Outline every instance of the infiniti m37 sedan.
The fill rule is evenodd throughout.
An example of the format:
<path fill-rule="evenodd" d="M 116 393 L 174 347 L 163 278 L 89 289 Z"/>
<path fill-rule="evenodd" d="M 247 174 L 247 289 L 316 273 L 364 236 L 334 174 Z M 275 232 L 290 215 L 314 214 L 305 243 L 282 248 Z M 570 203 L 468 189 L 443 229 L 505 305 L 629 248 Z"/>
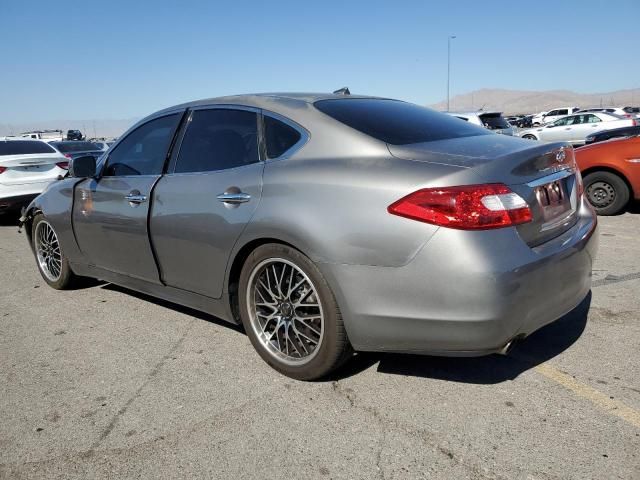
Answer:
<path fill-rule="evenodd" d="M 266 94 L 225 97 L 188 103 L 157 112 L 132 127 L 97 161 L 91 156 L 71 159 L 68 177 L 53 184 L 26 208 L 21 219 L 44 281 L 60 290 L 90 276 L 206 312 L 230 322 L 241 323 L 258 353 L 272 367 L 293 378 L 309 380 L 327 375 L 356 351 L 387 351 L 447 355 L 481 355 L 505 351 L 511 344 L 574 309 L 590 291 L 592 264 L 597 246 L 596 217 L 585 199 L 572 148 L 564 143 L 541 144 L 494 133 L 445 114 L 398 100 L 335 94 Z"/>

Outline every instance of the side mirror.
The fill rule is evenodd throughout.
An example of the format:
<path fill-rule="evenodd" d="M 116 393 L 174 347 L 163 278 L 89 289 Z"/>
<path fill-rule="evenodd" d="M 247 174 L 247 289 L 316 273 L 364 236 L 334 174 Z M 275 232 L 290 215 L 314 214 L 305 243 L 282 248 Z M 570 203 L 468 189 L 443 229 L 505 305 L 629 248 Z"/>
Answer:
<path fill-rule="evenodd" d="M 94 177 L 96 173 L 96 161 L 95 157 L 91 156 L 82 156 L 77 158 L 69 160 L 69 175 L 73 177 L 82 178 Z"/>

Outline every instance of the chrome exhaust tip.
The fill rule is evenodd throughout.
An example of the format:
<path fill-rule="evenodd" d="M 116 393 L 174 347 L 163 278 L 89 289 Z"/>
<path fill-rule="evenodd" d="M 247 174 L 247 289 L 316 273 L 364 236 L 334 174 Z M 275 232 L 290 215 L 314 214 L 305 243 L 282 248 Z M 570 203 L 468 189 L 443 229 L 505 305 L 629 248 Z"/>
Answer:
<path fill-rule="evenodd" d="M 513 348 L 520 339 L 519 337 L 515 337 L 505 344 L 502 348 L 498 349 L 496 353 L 500 354 L 505 356 L 509 354 Z"/>

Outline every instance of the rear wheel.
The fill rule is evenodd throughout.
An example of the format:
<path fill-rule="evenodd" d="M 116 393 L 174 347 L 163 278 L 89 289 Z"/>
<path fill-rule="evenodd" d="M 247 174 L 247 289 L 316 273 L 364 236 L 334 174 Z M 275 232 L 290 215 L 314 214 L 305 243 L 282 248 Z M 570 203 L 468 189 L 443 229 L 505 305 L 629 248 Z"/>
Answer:
<path fill-rule="evenodd" d="M 268 244 L 259 247 L 249 256 L 241 272 L 239 293 L 240 313 L 244 327 L 254 347 L 265 361 L 275 369 L 287 376 L 301 380 L 312 380 L 325 376 L 343 363 L 352 353 L 337 303 L 329 286 L 319 270 L 306 256 L 289 246 L 278 244 Z"/>
<path fill-rule="evenodd" d="M 528 134 L 527 134 L 522 137 L 522 138 L 530 140 L 537 140 L 537 139 L 534 135 Z"/>
<path fill-rule="evenodd" d="M 629 202 L 630 194 L 629 188 L 623 179 L 614 173 L 603 171 L 589 173 L 584 179 L 584 186 L 588 201 L 594 208 L 597 214 L 605 216 L 618 214 L 623 211 Z"/>
<path fill-rule="evenodd" d="M 62 290 L 70 287 L 76 278 L 75 274 L 71 270 L 68 261 L 63 252 L 56 232 L 51 224 L 42 214 L 38 214 L 34 219 L 32 229 L 32 241 L 37 264 L 41 275 L 47 284 L 53 288 Z"/>

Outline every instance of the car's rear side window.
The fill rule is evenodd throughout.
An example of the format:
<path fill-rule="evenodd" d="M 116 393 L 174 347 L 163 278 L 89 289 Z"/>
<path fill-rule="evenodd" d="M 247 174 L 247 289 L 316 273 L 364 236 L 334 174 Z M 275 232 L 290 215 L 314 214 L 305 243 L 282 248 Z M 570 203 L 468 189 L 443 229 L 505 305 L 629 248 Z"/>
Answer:
<path fill-rule="evenodd" d="M 267 156 L 270 160 L 281 156 L 297 143 L 301 138 L 300 132 L 285 123 L 267 115 L 264 116 L 265 139 Z"/>
<path fill-rule="evenodd" d="M 174 173 L 202 172 L 223 170 L 259 162 L 257 138 L 257 114 L 252 111 L 229 109 L 209 109 L 194 111 L 183 139 Z"/>
<path fill-rule="evenodd" d="M 41 141 L 21 140 L 7 140 L 5 141 L 0 141 L 0 156 L 9 155 L 23 155 L 34 154 L 55 153 L 55 151 L 52 147 Z"/>
<path fill-rule="evenodd" d="M 456 118 L 430 109 L 413 104 L 395 100 L 381 99 L 329 99 L 315 102 L 315 108 L 350 127 L 387 143 L 395 145 L 401 145 L 426 142 L 456 138 L 491 134 L 487 130 Z"/>

